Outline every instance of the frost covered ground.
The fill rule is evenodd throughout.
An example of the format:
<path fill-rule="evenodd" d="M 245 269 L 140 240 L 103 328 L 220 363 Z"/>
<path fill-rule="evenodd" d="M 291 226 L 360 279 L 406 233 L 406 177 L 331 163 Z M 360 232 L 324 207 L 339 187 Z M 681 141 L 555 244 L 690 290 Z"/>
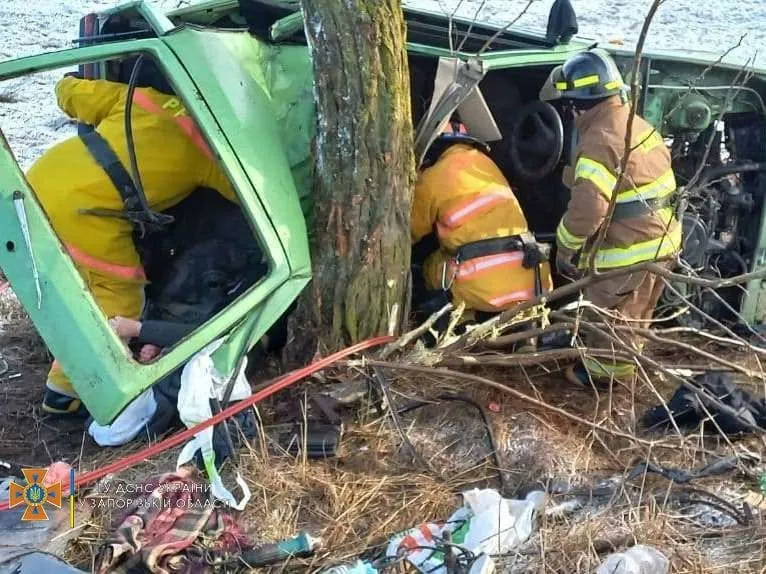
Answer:
<path fill-rule="evenodd" d="M 766 40 L 766 2 L 762 0 L 740 0 L 736 2 L 722 2 L 718 0 L 667 0 L 658 13 L 653 25 L 649 46 L 658 48 L 701 49 L 720 52 L 735 44 L 744 33 L 742 48 L 737 51 L 739 58 L 749 58 Z M 0 126 L 8 138 L 23 169 L 27 168 L 48 146 L 72 134 L 72 127 L 57 109 L 53 95 L 53 85 L 62 72 L 49 72 L 0 84 Z M 4 0 L 0 6 L 0 60 L 71 47 L 77 32 L 78 21 L 83 14 L 118 4 L 115 0 Z M 629 42 L 637 39 L 650 0 L 572 0 L 579 17 L 581 35 L 602 40 L 621 38 Z M 514 19 L 527 4 L 526 0 L 405 0 L 408 5 L 451 14 L 457 6 L 459 16 L 503 24 Z M 544 28 L 552 0 L 535 0 L 518 23 L 519 27 Z M 156 0 L 156 4 L 168 9 L 186 3 L 177 0 Z"/>
<path fill-rule="evenodd" d="M 762 0 L 739 0 L 730 2 L 718 0 L 665 0 L 651 24 L 648 48 L 710 51 L 719 53 L 737 44 L 743 34 L 742 46 L 735 55 L 746 59 L 763 46 L 766 39 L 766 2 Z M 637 40 L 651 0 L 571 0 L 578 16 L 580 35 L 597 40 L 622 39 L 629 43 Z M 457 9 L 458 16 L 505 25 L 516 18 L 528 4 L 527 0 L 405 0 L 408 5 L 451 14 Z M 544 28 L 550 8 L 555 0 L 534 0 L 515 26 L 529 28 Z M 758 59 L 763 66 L 766 56 Z"/>
<path fill-rule="evenodd" d="M 0 126 L 8 139 L 20 165 L 25 170 L 47 147 L 73 134 L 73 128 L 56 106 L 52 87 L 65 70 L 60 70 L 0 83 Z M 114 0 L 4 0 L 0 6 L 0 60 L 15 58 L 48 51 L 62 50 L 73 46 L 72 40 L 77 37 L 79 20 L 85 13 L 101 10 L 119 3 Z M 173 7 L 178 4 L 178 0 L 163 0 L 155 4 Z"/>

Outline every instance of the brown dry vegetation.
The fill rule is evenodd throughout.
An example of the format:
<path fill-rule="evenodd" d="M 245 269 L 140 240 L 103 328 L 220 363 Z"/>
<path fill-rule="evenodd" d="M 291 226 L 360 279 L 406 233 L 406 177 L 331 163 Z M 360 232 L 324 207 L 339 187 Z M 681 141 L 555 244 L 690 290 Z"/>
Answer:
<path fill-rule="evenodd" d="M 752 497 L 747 508 L 742 504 L 747 493 L 756 491 L 764 442 L 754 437 L 729 442 L 694 434 L 681 438 L 672 434 L 651 436 L 641 431 L 637 423 L 644 410 L 657 402 L 657 394 L 667 398 L 676 386 L 652 373 L 653 388 L 638 382 L 634 388 L 615 386 L 611 393 L 601 396 L 567 386 L 557 364 L 541 368 L 474 369 L 470 372 L 491 379 L 528 396 L 528 400 L 451 375 L 384 369 L 399 408 L 416 398 L 435 403 L 401 415 L 401 422 L 419 455 L 411 457 L 388 416 L 364 409 L 349 417 L 338 457 L 320 462 L 281 455 L 258 440 L 239 455 L 238 465 L 254 496 L 239 520 L 255 540 L 276 540 L 306 530 L 325 539 L 326 547 L 311 560 L 288 563 L 287 571 L 309 571 L 381 549 L 391 535 L 420 523 L 448 517 L 460 503 L 459 492 L 474 487 L 501 487 L 505 496 L 522 497 L 531 489 L 546 487 L 552 493 L 536 534 L 514 554 L 497 560 L 501 572 L 591 573 L 606 554 L 639 543 L 657 546 L 671 559 L 673 573 L 764 572 L 762 516 Z M 4 329 L 2 355 L 10 364 L 9 372 L 23 371 L 26 387 L 4 379 L 4 416 L 19 416 L 17 424 L 3 426 L 0 458 L 12 458 L 40 440 L 35 433 L 13 435 L 37 419 L 34 407 L 20 408 L 22 398 L 37 401 L 48 360 L 24 315 L 6 302 L 3 315 L 17 326 L 12 335 Z M 740 469 L 725 476 L 693 481 L 694 491 L 652 474 L 627 482 L 621 480 L 636 463 L 648 461 L 684 469 L 697 468 L 713 460 L 714 454 L 740 456 Z M 67 558 L 86 569 L 119 514 L 99 510 L 84 518 L 68 547 Z M 139 449 L 142 443 L 118 449 L 94 449 L 80 429 L 52 443 L 81 470 L 96 468 Z M 261 406 L 258 412 L 266 424 L 273 423 L 288 399 L 298 403 L 307 385 L 336 384 L 359 376 L 360 369 L 356 364 L 334 369 L 323 382 L 307 382 Z M 504 485 L 500 485 L 483 423 L 476 408 L 460 402 L 440 402 L 437 397 L 456 393 L 467 395 L 485 407 L 494 402 L 499 410 L 490 414 L 501 457 Z M 173 469 L 177 449 L 127 471 L 116 478 L 132 482 Z M 653 347 L 647 351 L 657 359 L 681 364 L 689 360 L 668 349 Z M 39 429 L 57 429 L 59 423 L 39 420 Z M 764 392 L 757 382 L 742 382 L 755 394 Z M 230 485 L 234 463 L 227 463 L 225 478 Z M 556 408 L 583 420 L 583 424 L 561 414 Z M 712 343 L 696 344 L 722 354 Z M 90 503 L 86 496 L 79 503 L 84 510 Z M 744 354 L 738 358 L 743 365 L 751 359 Z"/>

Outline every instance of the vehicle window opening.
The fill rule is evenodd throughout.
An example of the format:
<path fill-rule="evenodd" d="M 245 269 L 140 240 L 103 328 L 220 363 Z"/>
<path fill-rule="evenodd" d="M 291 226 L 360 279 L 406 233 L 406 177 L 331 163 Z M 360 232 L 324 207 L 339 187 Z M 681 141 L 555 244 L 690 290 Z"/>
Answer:
<path fill-rule="evenodd" d="M 564 122 L 564 150 L 559 161 L 547 175 L 534 182 L 526 181 L 514 167 L 511 157 L 512 140 L 509 136 L 519 115 L 525 111 L 525 107 L 539 102 L 539 92 L 554 66 L 542 66 L 519 69 L 492 69 L 478 85 L 503 137 L 498 141 L 488 142 L 490 149 L 489 155 L 501 170 L 510 183 L 526 217 L 531 231 L 544 237 L 555 232 L 555 227 L 566 209 L 569 193 L 562 181 L 563 169 L 569 160 L 568 151 L 572 144 L 573 128 L 571 122 Z M 410 56 L 411 95 L 413 122 L 416 126 L 430 106 L 437 68 L 437 59 L 420 56 Z M 524 157 L 534 166 L 542 165 L 543 159 L 531 158 L 528 154 Z M 529 132 L 531 122 L 526 122 L 522 131 Z M 524 133 L 527 138 L 535 139 L 535 133 Z"/>
<path fill-rule="evenodd" d="M 125 339 L 139 362 L 151 362 L 161 357 L 196 330 L 220 313 L 268 275 L 269 262 L 246 213 L 239 204 L 238 192 L 163 70 L 149 55 L 134 54 L 117 60 L 104 61 L 90 69 L 99 70 L 103 79 L 89 80 L 79 73 L 44 72 L 58 87 L 54 96 L 70 119 L 52 121 L 51 146 L 37 151 L 36 157 L 17 158 L 52 226 L 112 327 Z M 31 127 L 13 125 L 3 127 L 11 145 Z M 88 143 L 92 138 L 101 142 L 103 155 Z M 8 240 L 6 250 L 13 251 L 16 245 Z M 134 193 L 124 193 L 132 184 Z"/>

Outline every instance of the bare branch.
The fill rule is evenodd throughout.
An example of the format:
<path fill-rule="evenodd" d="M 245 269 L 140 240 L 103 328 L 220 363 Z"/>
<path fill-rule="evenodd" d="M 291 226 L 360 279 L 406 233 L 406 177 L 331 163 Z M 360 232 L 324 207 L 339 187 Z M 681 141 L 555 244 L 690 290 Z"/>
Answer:
<path fill-rule="evenodd" d="M 449 302 L 439 310 L 431 315 L 426 321 L 416 328 L 404 334 L 395 341 L 386 346 L 381 353 L 381 358 L 386 359 L 395 352 L 401 350 L 433 328 L 434 324 L 442 317 L 453 309 L 453 305 Z"/>
<path fill-rule="evenodd" d="M 729 287 L 748 282 L 755 279 L 766 278 L 766 268 L 750 273 L 731 278 L 710 280 L 675 273 L 655 261 L 647 261 L 635 265 L 589 275 L 583 278 L 558 288 L 549 293 L 518 304 L 499 315 L 481 324 L 444 349 L 453 350 L 469 347 L 490 335 L 496 330 L 501 330 L 517 321 L 520 314 L 541 305 L 546 305 L 552 302 L 574 295 L 589 286 L 607 280 L 633 273 L 647 271 L 658 275 L 667 280 L 714 288 Z"/>
<path fill-rule="evenodd" d="M 459 52 L 462 50 L 465 43 L 468 39 L 473 29 L 473 27 L 480 13 L 486 5 L 487 0 L 482 0 L 474 14 L 472 21 L 470 25 L 463 38 L 458 46 L 457 51 Z"/>
<path fill-rule="evenodd" d="M 500 29 L 489 39 L 485 43 L 478 52 L 477 55 L 480 56 L 489 49 L 493 42 L 504 33 L 508 30 L 525 15 L 536 0 L 528 0 L 527 4 L 519 14 L 511 21 L 507 25 Z"/>
<path fill-rule="evenodd" d="M 643 50 L 651 23 L 659 7 L 663 4 L 664 0 L 653 0 L 643 24 L 637 45 L 633 63 L 633 73 L 631 81 L 631 87 L 630 110 L 626 130 L 623 156 L 620 163 L 615 184 L 611 195 L 607 213 L 594 242 L 589 249 L 587 261 L 587 267 L 590 274 L 596 273 L 595 262 L 597 253 L 604 241 L 608 227 L 613 217 L 616 208 L 618 195 L 617 190 L 621 188 L 624 183 L 632 148 L 634 121 L 637 113 L 638 99 L 636 95 L 639 85 L 639 73 Z"/>
<path fill-rule="evenodd" d="M 744 78 L 741 83 L 746 84 L 752 76 L 752 73 L 747 73 L 746 70 L 750 65 L 752 58 L 749 58 L 738 72 L 733 82 L 732 91 L 728 92 L 724 103 L 721 107 L 716 123 L 720 122 L 725 114 L 730 105 L 734 100 L 740 91 L 736 85 L 744 73 Z M 698 168 L 696 172 L 686 185 L 687 189 L 693 189 L 703 172 L 707 163 L 707 160 L 712 149 L 712 145 L 715 140 L 715 131 L 713 130 L 709 136 L 705 151 L 700 161 Z"/>

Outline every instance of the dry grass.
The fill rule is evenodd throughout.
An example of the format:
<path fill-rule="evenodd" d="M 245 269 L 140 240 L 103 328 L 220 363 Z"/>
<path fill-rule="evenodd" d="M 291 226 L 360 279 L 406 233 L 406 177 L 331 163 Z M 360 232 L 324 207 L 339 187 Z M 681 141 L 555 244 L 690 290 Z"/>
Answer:
<path fill-rule="evenodd" d="M 47 363 L 50 358 L 44 343 L 38 334 L 33 324 L 11 290 L 7 289 L 0 291 L 0 353 L 7 362 L 23 365 Z"/>
<path fill-rule="evenodd" d="M 705 451 L 733 452 L 727 442 L 704 440 L 698 436 L 668 437 L 652 451 L 640 444 L 571 422 L 544 407 L 523 403 L 499 391 L 467 387 L 462 381 L 437 375 L 423 376 L 389 372 L 392 389 L 400 406 L 413 397 L 435 400 L 433 405 L 402 415 L 402 423 L 425 464 L 409 455 L 387 416 L 375 421 L 363 415 L 346 430 L 337 458 L 321 461 L 282 456 L 259 441 L 240 455 L 239 467 L 254 496 L 239 520 L 257 541 L 282 539 L 304 529 L 323 538 L 327 546 L 310 561 L 296 561 L 273 571 L 313 571 L 366 553 L 375 555 L 392 535 L 429 520 L 446 519 L 460 503 L 458 493 L 471 487 L 499 487 L 496 470 L 485 460 L 489 450 L 485 429 L 474 408 L 461 403 L 439 403 L 434 397 L 460 390 L 483 405 L 495 402 L 500 411 L 491 415 L 502 456 L 506 495 L 519 497 L 542 484 L 553 492 L 547 509 L 560 511 L 544 516 L 536 534 L 513 555 L 498 560 L 506 572 L 592 573 L 605 554 L 639 543 L 657 546 L 671 559 L 673 573 L 760 572 L 764 568 L 760 514 L 747 527 L 730 522 L 719 528 L 701 524 L 700 512 L 711 509 L 679 498 L 684 489 L 652 474 L 621 485 L 618 480 L 637 462 L 647 460 L 682 468 L 698 467 L 711 457 Z M 635 432 L 636 414 L 655 399 L 647 389 L 636 389 L 633 395 L 620 388 L 610 397 L 600 398 L 566 387 L 556 373 L 517 369 L 482 373 L 550 404 L 564 407 L 609 429 L 616 428 Z M 714 493 L 742 508 L 739 496 L 756 485 L 740 474 L 694 481 L 700 491 Z M 70 549 L 76 562 L 87 565 L 115 516 L 93 516 L 91 525 Z M 172 468 L 174 454 L 133 469 L 126 481 Z M 758 450 L 757 440 L 736 442 L 735 449 Z M 273 422 L 274 405 L 265 405 L 261 414 L 267 423 Z M 575 501 L 579 506 L 563 513 L 561 504 Z M 357 375 L 353 370 L 334 373 L 342 379 Z M 613 486 L 606 496 L 598 492 L 605 483 Z M 232 464 L 225 471 L 231 485 Z M 113 452 L 104 456 L 124 456 L 125 451 Z M 93 462 L 102 465 L 106 457 Z"/>
<path fill-rule="evenodd" d="M 756 509 L 748 526 L 726 521 L 725 514 L 711 512 L 724 522 L 720 529 L 701 522 L 711 507 L 683 499 L 684 488 L 649 474 L 630 483 L 620 482 L 626 471 L 642 460 L 685 469 L 703 466 L 712 456 L 750 453 L 750 458 L 762 459 L 763 442 L 755 438 L 730 442 L 695 433 L 684 437 L 645 435 L 637 423 L 646 408 L 671 395 L 676 384 L 656 374 L 632 387 L 617 387 L 603 396 L 571 388 L 562 378 L 559 364 L 544 368 L 472 369 L 473 373 L 495 380 L 531 398 L 527 401 L 462 379 L 438 374 L 385 370 L 396 402 L 400 407 L 415 398 L 434 403 L 402 415 L 400 420 L 419 456 L 411 457 L 388 416 L 378 418 L 360 413 L 346 429 L 337 458 L 321 461 L 281 455 L 259 441 L 241 454 L 238 466 L 254 495 L 239 520 L 255 540 L 276 540 L 306 530 L 325 539 L 326 547 L 311 560 L 287 564 L 286 571 L 311 571 L 364 554 L 375 555 L 392 535 L 423 522 L 447 518 L 460 503 L 459 493 L 474 486 L 501 488 L 494 465 L 486 459 L 490 453 L 486 430 L 474 406 L 438 400 L 445 394 L 463 393 L 485 407 L 492 402 L 498 412 L 490 414 L 499 449 L 505 496 L 522 498 L 530 489 L 546 487 L 553 493 L 536 534 L 513 555 L 497 560 L 503 572 L 592 573 L 605 554 L 639 543 L 657 546 L 671 559 L 673 573 L 764 572 L 762 517 Z M 37 444 L 53 459 L 61 456 L 50 444 L 54 438 L 80 471 L 96 468 L 141 448 L 143 443 L 119 449 L 83 450 L 82 430 L 69 436 L 29 412 L 30 389 L 40 389 L 49 358 L 35 330 L 9 291 L 0 296 L 0 352 L 13 372 L 23 372 L 23 384 L 4 384 L 6 420 L 15 420 L 0 431 L 0 454 L 19 453 Z M 86 569 L 120 513 L 100 510 L 87 515 L 76 540 L 70 544 L 66 558 Z M 750 459 L 736 474 L 694 482 L 694 486 L 723 498 L 742 512 L 742 495 L 758 488 L 753 478 L 757 468 Z M 145 462 L 116 478 L 136 483 L 152 474 L 173 470 L 178 450 Z M 260 408 L 265 423 L 281 422 L 285 401 L 302 397 L 306 384 Z M 678 364 L 689 360 L 675 351 L 654 346 L 647 351 L 664 362 Z M 344 381 L 360 374 L 354 367 L 330 373 L 329 380 Z M 728 353 L 726 357 L 754 369 L 760 368 L 752 356 Z M 751 393 L 764 393 L 761 383 L 744 381 Z M 550 408 L 559 408 L 589 424 L 580 423 Z M 224 476 L 231 485 L 232 463 L 226 466 Z M 720 353 L 712 343 L 700 343 L 701 347 Z M 605 495 L 598 488 L 612 484 Z"/>

